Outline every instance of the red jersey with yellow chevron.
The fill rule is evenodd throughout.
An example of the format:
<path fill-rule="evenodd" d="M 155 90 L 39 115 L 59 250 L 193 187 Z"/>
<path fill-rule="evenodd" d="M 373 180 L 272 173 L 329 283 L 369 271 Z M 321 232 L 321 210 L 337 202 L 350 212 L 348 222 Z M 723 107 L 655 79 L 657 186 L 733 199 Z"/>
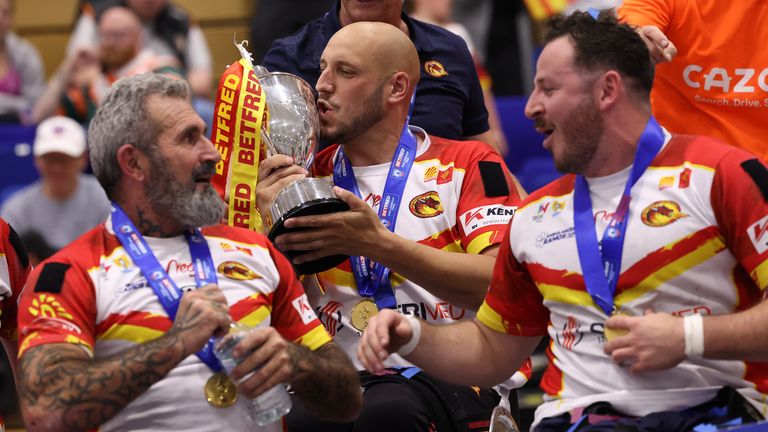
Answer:
<path fill-rule="evenodd" d="M 604 351 L 603 322 L 608 318 L 585 290 L 574 234 L 573 213 L 573 175 L 567 175 L 532 194 L 520 206 L 511 225 L 509 236 L 502 245 L 489 292 L 477 316 L 484 324 L 500 332 L 528 336 L 550 335 L 550 364 L 540 384 L 548 396 L 537 412 L 535 421 L 598 401 L 610 401 L 617 409 L 630 415 L 644 415 L 650 412 L 685 408 L 712 398 L 720 387 L 730 384 L 752 401 L 764 415 L 768 380 L 766 365 L 739 361 L 687 360 L 667 371 L 632 375 L 628 368 L 615 365 Z M 623 314 L 641 315 L 647 308 L 680 316 L 696 313 L 708 315 L 733 313 L 759 303 L 768 281 L 768 205 L 759 188 L 740 164 L 756 157 L 706 137 L 676 136 L 669 141 L 632 189 L 621 267 L 614 302 Z M 616 174 L 588 180 L 598 235 L 601 239 L 612 212 L 617 208 L 630 168 Z"/>
<path fill-rule="evenodd" d="M 106 223 L 93 229 L 42 264 L 32 273 L 20 303 L 20 355 L 30 348 L 47 343 L 78 343 L 96 359 L 114 354 L 130 346 L 157 338 L 173 325 L 146 280 L 115 237 L 109 219 Z M 310 306 L 288 260 L 263 236 L 248 230 L 220 225 L 203 229 L 217 271 L 218 285 L 227 299 L 233 319 L 254 327 L 274 326 L 285 338 L 315 349 L 331 340 Z M 209 431 L 214 429 L 240 431 L 253 430 L 246 420 L 246 398 L 239 398 L 236 404 L 228 408 L 215 408 L 206 403 L 203 388 L 212 371 L 194 355 L 190 355 L 161 380 L 127 406 L 99 430 L 150 430 Z M 170 238 L 145 237 L 147 243 L 178 287 L 185 291 L 196 289 L 188 243 L 183 236 Z M 60 288 L 54 283 L 46 266 L 65 268 Z M 281 430 L 278 423 L 260 430 Z"/>
<path fill-rule="evenodd" d="M 418 128 L 410 127 L 423 139 L 408 178 L 398 212 L 395 231 L 397 235 L 435 248 L 453 252 L 478 254 L 488 247 L 500 243 L 507 224 L 520 200 L 520 196 L 508 171 L 504 168 L 504 179 L 510 191 L 509 196 L 487 197 L 478 167 L 478 161 L 498 162 L 503 168 L 503 161 L 489 146 L 480 142 L 466 141 L 460 143 L 427 135 Z M 345 350 L 361 370 L 355 351 L 363 328 L 350 320 L 351 313 L 366 313 L 347 259 L 338 267 L 306 279 L 305 284 L 310 300 L 335 342 Z M 474 317 L 474 313 L 450 304 L 397 274 L 390 277 L 400 313 L 413 314 L 431 323 L 445 324 Z M 364 200 L 377 211 L 390 165 L 386 164 L 353 168 L 357 183 Z M 314 167 L 316 176 L 332 179 L 333 163 L 338 147 L 333 146 L 318 154 Z M 393 354 L 388 361 L 387 366 L 411 364 Z"/>

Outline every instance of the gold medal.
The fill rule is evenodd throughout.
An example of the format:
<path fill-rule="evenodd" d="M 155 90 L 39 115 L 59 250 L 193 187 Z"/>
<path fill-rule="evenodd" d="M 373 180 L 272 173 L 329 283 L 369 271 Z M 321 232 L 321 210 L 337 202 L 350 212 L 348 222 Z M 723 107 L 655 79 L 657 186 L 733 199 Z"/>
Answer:
<path fill-rule="evenodd" d="M 604 335 L 607 341 L 611 341 L 615 338 L 628 334 L 628 329 L 620 329 L 604 327 Z M 629 316 L 628 314 L 620 312 L 618 309 L 614 309 L 612 316 L 618 316 L 622 315 L 625 316 Z"/>
<path fill-rule="evenodd" d="M 204 388 L 206 398 L 209 404 L 217 408 L 225 408 L 234 404 L 237 399 L 238 394 L 236 385 L 222 372 L 217 372 L 210 377 L 207 381 Z"/>
<path fill-rule="evenodd" d="M 368 325 L 370 319 L 378 313 L 378 308 L 375 302 L 367 298 L 359 302 L 352 308 L 350 320 L 353 327 L 362 332 Z"/>

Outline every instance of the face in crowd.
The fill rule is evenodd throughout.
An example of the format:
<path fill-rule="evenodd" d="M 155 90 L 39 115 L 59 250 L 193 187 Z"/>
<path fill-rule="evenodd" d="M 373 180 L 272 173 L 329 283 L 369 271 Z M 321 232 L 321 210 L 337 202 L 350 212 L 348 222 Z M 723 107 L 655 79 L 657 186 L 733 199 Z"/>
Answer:
<path fill-rule="evenodd" d="M 585 77 L 584 72 L 579 71 L 574 63 L 574 47 L 566 35 L 549 43 L 542 52 L 538 61 L 533 91 L 525 107 L 525 115 L 535 120 L 535 129 L 546 136 L 543 145 L 552 154 L 557 170 L 564 173 L 582 173 L 596 153 L 599 140 L 604 130 L 603 120 L 595 102 L 594 81 L 591 76 Z"/>
<path fill-rule="evenodd" d="M 320 58 L 321 73 L 316 84 L 322 138 L 328 142 L 346 143 L 374 127 L 385 119 L 392 104 L 407 104 L 409 100 L 403 102 L 402 98 L 390 99 L 401 90 L 411 92 L 419 78 L 419 60 L 414 46 L 404 33 L 392 25 L 378 22 L 357 22 L 344 27 L 331 38 Z M 407 81 L 402 79 L 405 74 Z"/>
<path fill-rule="evenodd" d="M 119 7 L 113 7 L 106 10 L 99 19 L 98 28 L 100 42 L 99 49 L 99 57 L 101 62 L 108 70 L 122 67 L 133 59 L 139 52 L 141 48 L 141 25 L 136 14 L 127 8 Z"/>
<path fill-rule="evenodd" d="M 216 224 L 224 215 L 225 205 L 210 183 L 220 156 L 211 141 L 204 135 L 205 124 L 186 99 L 167 97 L 152 95 L 147 98 L 146 105 L 149 117 L 155 124 L 158 133 L 155 147 L 149 152 L 150 168 L 144 192 L 157 215 L 170 215 L 182 226 L 186 228 Z"/>

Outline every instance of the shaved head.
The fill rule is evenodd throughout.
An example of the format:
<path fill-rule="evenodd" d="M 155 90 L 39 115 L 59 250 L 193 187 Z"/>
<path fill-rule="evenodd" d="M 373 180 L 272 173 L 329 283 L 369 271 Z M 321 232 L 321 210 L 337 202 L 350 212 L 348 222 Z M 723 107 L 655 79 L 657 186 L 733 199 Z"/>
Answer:
<path fill-rule="evenodd" d="M 326 48 L 332 47 L 341 48 L 347 50 L 361 61 L 379 70 L 382 77 L 399 71 L 405 72 L 410 78 L 410 87 L 411 93 L 418 82 L 420 74 L 420 61 L 415 47 L 406 34 L 396 27 L 382 22 L 356 22 L 343 27 L 330 39 Z"/>
<path fill-rule="evenodd" d="M 420 72 L 418 55 L 412 42 L 400 29 L 389 24 L 378 22 L 357 22 L 342 27 L 329 41 L 320 58 L 321 74 L 317 81 L 318 99 L 318 111 L 320 116 L 321 136 L 324 140 L 344 144 L 357 141 L 359 137 L 375 137 L 380 134 L 399 133 L 407 117 L 411 99 L 419 79 Z"/>

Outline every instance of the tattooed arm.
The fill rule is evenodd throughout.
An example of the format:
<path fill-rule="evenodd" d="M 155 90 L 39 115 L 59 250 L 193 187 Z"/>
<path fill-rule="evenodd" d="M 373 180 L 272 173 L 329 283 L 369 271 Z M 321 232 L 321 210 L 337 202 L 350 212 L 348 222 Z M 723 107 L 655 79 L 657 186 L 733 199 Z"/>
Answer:
<path fill-rule="evenodd" d="M 201 348 L 212 334 L 226 331 L 230 319 L 224 296 L 215 285 L 210 285 L 188 293 L 183 296 L 173 325 L 167 333 L 152 341 L 131 347 L 107 358 L 94 360 L 79 346 L 66 343 L 45 344 L 31 348 L 24 353 L 20 360 L 19 396 L 22 413 L 29 431 L 65 431 L 95 428 L 111 418 L 152 385 L 162 379 L 181 361 Z"/>
<path fill-rule="evenodd" d="M 362 391 L 357 373 L 347 355 L 331 341 L 312 352 L 309 348 L 285 340 L 273 327 L 253 329 L 235 348 L 233 353 L 236 357 L 248 355 L 232 372 L 232 378 L 236 382 L 253 371 L 253 375 L 246 380 L 238 383 L 238 390 L 247 397 L 253 398 L 280 383 L 290 383 L 296 394 L 313 414 L 324 420 L 338 422 L 350 422 L 356 418 L 362 406 Z"/>

